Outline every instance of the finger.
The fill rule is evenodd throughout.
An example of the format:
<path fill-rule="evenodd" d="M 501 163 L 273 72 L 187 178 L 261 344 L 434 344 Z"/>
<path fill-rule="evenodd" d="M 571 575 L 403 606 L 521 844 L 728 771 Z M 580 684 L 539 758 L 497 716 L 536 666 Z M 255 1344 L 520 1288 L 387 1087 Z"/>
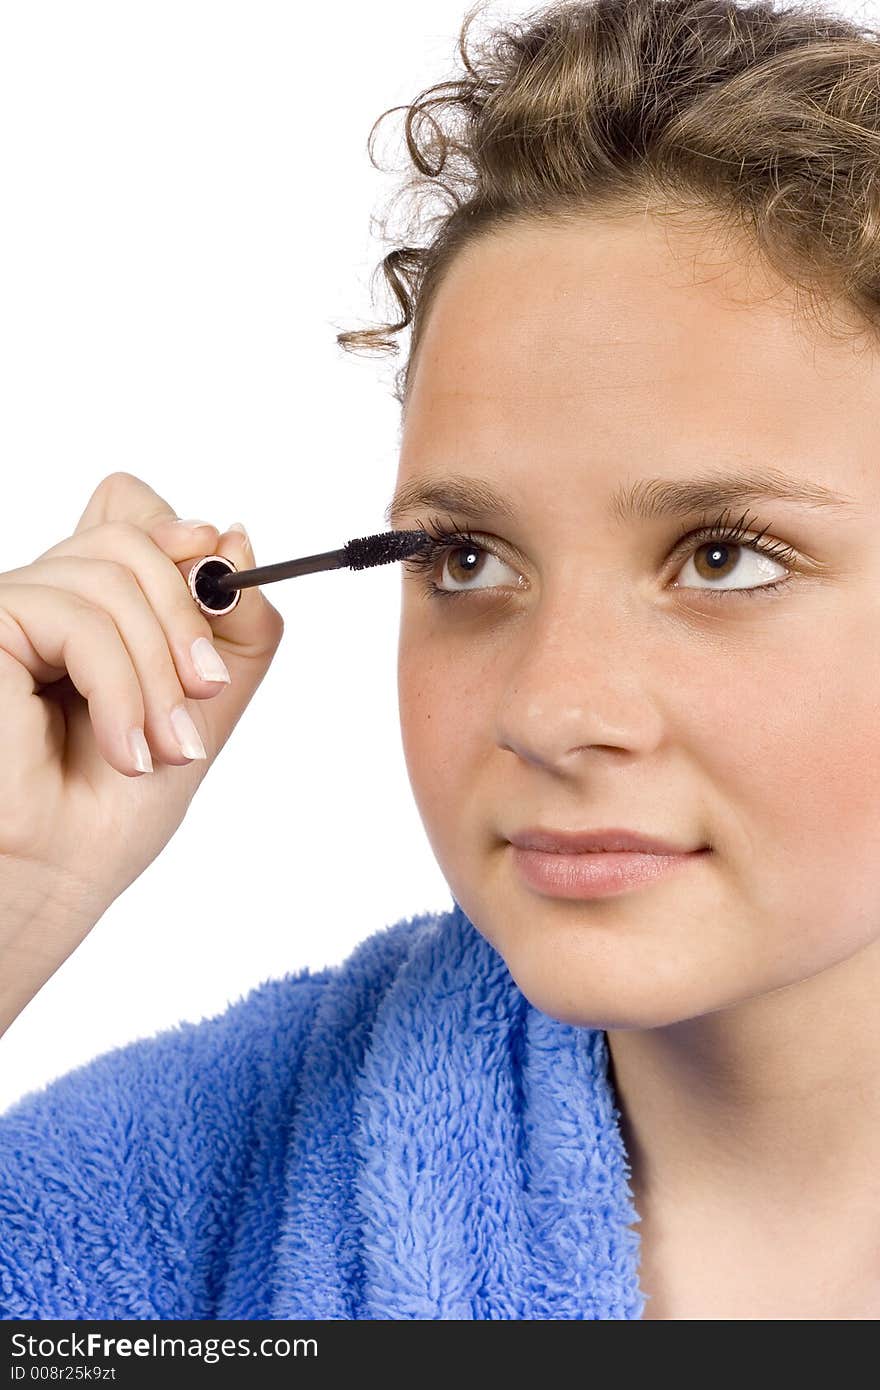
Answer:
<path fill-rule="evenodd" d="M 232 683 L 222 698 L 200 708 L 214 748 L 219 751 L 265 675 L 283 635 L 284 623 L 282 615 L 267 599 L 258 586 L 240 589 L 241 598 L 230 614 L 207 619 L 213 631 L 215 643 L 232 675 Z M 240 570 L 256 567 L 256 561 L 250 541 L 238 532 L 228 530 L 220 535 L 215 545 L 197 551 L 177 566 L 183 578 L 187 578 L 192 563 L 207 554 L 221 554 Z M 159 524 L 151 534 L 161 546 L 171 527 Z"/>
<path fill-rule="evenodd" d="M 222 669 L 219 681 L 202 677 L 192 650 L 193 643 L 201 637 L 214 646 L 214 634 L 210 625 L 194 601 L 179 569 L 156 543 L 135 524 L 116 520 L 67 538 L 46 552 L 28 567 L 30 573 L 39 573 L 47 583 L 64 584 L 65 578 L 50 567 L 53 560 L 67 558 L 110 562 L 132 575 L 162 628 L 183 690 L 192 698 L 206 699 L 218 693 L 223 684 Z M 193 544 L 177 534 L 175 542 L 178 551 Z M 124 592 L 121 606 L 116 601 L 115 612 L 121 618 L 124 612 Z M 126 583 L 124 574 L 117 576 L 116 589 Z M 214 527 L 204 531 L 209 543 Z"/>
<path fill-rule="evenodd" d="M 169 642 L 169 632 L 177 635 L 181 646 L 189 639 L 183 622 L 176 621 L 172 610 L 184 607 L 175 591 L 180 588 L 175 570 L 146 537 L 143 545 L 153 552 L 146 563 L 158 562 L 156 574 L 147 585 L 154 597 L 148 598 L 135 571 L 113 559 L 60 554 L 45 557 L 29 566 L 28 579 L 36 585 L 74 594 L 94 607 L 103 609 L 111 616 L 131 659 L 142 693 L 145 735 L 154 759 L 177 766 L 207 755 L 185 697 L 203 698 L 206 682 L 192 673 L 182 683 Z M 79 538 L 80 545 L 107 535 L 107 526 Z M 188 612 L 185 620 L 193 632 L 202 625 Z M 224 686 L 210 682 L 210 693 L 217 693 Z M 5 590 L 0 583 L 0 602 Z"/>
<path fill-rule="evenodd" d="M 130 729 L 144 729 L 144 707 L 140 683 L 124 641 L 110 614 L 72 593 L 38 585 L 3 581 L 0 600 L 0 693 L 19 680 L 31 680 L 33 690 L 66 672 L 87 703 L 97 746 L 107 762 L 126 776 L 139 774 L 128 738 Z M 17 735 L 4 724 L 0 744 Z M 13 763 L 15 750 L 4 751 L 4 765 Z"/>
<path fill-rule="evenodd" d="M 137 525 L 144 531 L 161 519 L 174 518 L 177 514 L 169 502 L 142 479 L 131 473 L 120 470 L 107 475 L 96 487 L 72 534 L 78 534 L 109 521 L 127 521 Z"/>
<path fill-rule="evenodd" d="M 283 628 L 282 616 L 266 597 L 259 585 L 239 589 L 240 599 L 230 614 L 206 617 L 216 642 L 235 680 L 237 672 L 247 679 L 248 663 L 262 659 L 266 653 L 277 648 Z M 202 533 L 195 533 L 191 553 L 176 564 L 181 576 L 188 581 L 189 571 L 197 560 L 213 554 L 221 555 L 232 562 L 238 571 L 256 567 L 256 560 L 249 537 L 241 532 L 228 530 L 218 535 L 217 541 L 195 546 Z M 162 549 L 176 539 L 173 523 L 159 523 L 149 534 Z M 240 670 L 238 662 L 246 663 Z M 196 606 L 190 593 L 190 601 Z"/>

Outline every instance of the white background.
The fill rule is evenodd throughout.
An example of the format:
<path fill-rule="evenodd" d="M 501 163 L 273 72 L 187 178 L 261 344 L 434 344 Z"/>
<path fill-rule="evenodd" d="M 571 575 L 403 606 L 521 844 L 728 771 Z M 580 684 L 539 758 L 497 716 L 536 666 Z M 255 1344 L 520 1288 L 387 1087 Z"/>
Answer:
<path fill-rule="evenodd" d="M 397 357 L 350 357 L 335 343 L 335 332 L 397 317 L 378 280 L 373 300 L 369 278 L 386 250 L 369 218 L 382 211 L 403 175 L 375 170 L 365 147 L 375 117 L 455 72 L 455 44 L 465 0 L 382 0 L 315 6 L 272 0 L 152 0 L 148 3 L 44 1 L 0 6 L 0 449 L 3 484 L 0 571 L 19 567 L 69 535 L 101 478 L 120 467 L 145 479 L 183 516 L 246 524 L 260 565 L 326 550 L 385 528 L 382 513 L 395 483 L 401 419 L 391 383 L 410 341 L 404 332 Z M 391 565 L 360 572 L 346 569 L 280 582 L 266 592 L 285 617 L 285 633 L 274 663 L 166 849 L 119 899 L 0 1040 L 0 1112 L 21 1095 L 118 1044 L 218 1012 L 267 978 L 343 960 L 363 937 L 404 917 L 451 907 L 452 897 L 432 854 L 410 790 L 399 733 L 396 672 L 401 567 Z M 381 164 L 406 168 L 401 112 L 384 121 L 375 150 Z M 251 815 L 232 836 L 221 829 L 227 808 Z"/>

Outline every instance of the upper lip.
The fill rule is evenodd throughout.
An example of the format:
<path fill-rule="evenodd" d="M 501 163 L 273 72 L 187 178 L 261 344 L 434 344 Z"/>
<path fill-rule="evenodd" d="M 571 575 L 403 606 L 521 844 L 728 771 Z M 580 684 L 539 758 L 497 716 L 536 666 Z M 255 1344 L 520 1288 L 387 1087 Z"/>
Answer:
<path fill-rule="evenodd" d="M 535 827 L 522 830 L 508 836 L 509 842 L 520 848 L 555 853 L 574 853 L 596 851 L 631 851 L 657 855 L 690 853 L 697 851 L 658 838 L 623 828 L 614 828 L 580 831 L 545 829 Z M 698 845 L 697 850 L 707 847 Z"/>

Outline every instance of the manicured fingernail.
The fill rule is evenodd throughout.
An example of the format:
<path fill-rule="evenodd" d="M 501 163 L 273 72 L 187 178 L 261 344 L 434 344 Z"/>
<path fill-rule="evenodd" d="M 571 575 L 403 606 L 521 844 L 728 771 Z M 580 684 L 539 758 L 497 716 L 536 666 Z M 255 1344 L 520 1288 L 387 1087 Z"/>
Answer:
<path fill-rule="evenodd" d="M 153 766 L 150 751 L 144 735 L 143 729 L 139 727 L 133 727 L 128 732 L 128 741 L 133 763 L 137 771 L 144 773 L 153 773 Z"/>
<path fill-rule="evenodd" d="M 207 754 L 197 729 L 185 706 L 181 704 L 173 708 L 170 712 L 170 721 L 181 750 L 185 757 L 192 759 L 205 759 Z"/>
<path fill-rule="evenodd" d="M 212 523 L 203 520 L 193 519 L 186 519 L 174 518 L 177 525 L 193 528 L 204 526 L 212 526 Z"/>
<path fill-rule="evenodd" d="M 250 544 L 248 534 L 242 523 L 238 522 L 230 524 L 227 528 L 227 531 L 235 531 L 241 534 L 245 543 L 246 544 Z"/>
<path fill-rule="evenodd" d="M 219 653 L 209 640 L 202 636 L 198 636 L 191 645 L 191 654 L 196 671 L 201 680 L 231 682 L 231 677 Z"/>

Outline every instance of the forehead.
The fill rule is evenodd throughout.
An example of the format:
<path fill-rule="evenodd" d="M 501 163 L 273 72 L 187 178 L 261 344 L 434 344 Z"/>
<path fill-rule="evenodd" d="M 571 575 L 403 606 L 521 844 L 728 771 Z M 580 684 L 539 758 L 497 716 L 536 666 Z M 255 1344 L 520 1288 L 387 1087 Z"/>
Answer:
<path fill-rule="evenodd" d="M 749 254 L 737 256 L 729 241 L 644 218 L 624 222 L 506 228 L 468 246 L 451 265 L 435 296 L 423 333 L 402 432 L 399 480 L 447 466 L 500 479 L 537 464 L 599 468 L 659 464 L 679 475 L 684 464 L 706 469 L 719 451 L 727 461 L 776 462 L 797 472 L 800 459 L 809 458 L 813 476 L 821 476 L 824 459 L 839 482 L 840 420 L 846 418 L 850 441 L 848 485 L 879 443 L 873 404 L 880 386 L 880 354 L 817 330 L 796 313 L 794 291 Z"/>

